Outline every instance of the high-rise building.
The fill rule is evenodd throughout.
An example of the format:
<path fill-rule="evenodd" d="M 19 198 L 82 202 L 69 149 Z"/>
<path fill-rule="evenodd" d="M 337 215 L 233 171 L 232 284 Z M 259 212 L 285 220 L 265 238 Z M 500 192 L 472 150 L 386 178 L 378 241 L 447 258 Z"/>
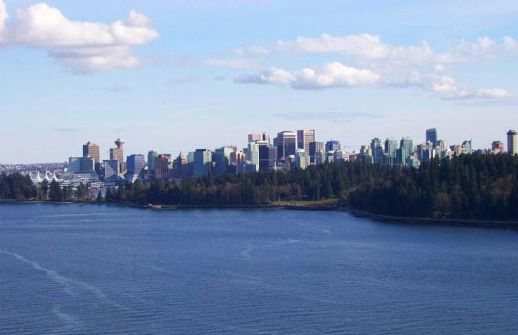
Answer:
<path fill-rule="evenodd" d="M 298 149 L 296 153 L 295 166 L 300 169 L 306 169 L 306 167 L 310 165 L 309 159 L 309 155 L 302 149 Z"/>
<path fill-rule="evenodd" d="M 431 142 L 433 145 L 434 148 L 437 144 L 438 137 L 437 130 L 436 128 L 426 129 L 426 142 Z"/>
<path fill-rule="evenodd" d="M 297 136 L 294 132 L 288 131 L 283 131 L 278 133 L 276 138 L 274 140 L 274 145 L 277 149 L 277 156 L 278 160 L 287 160 L 291 156 L 295 156 Z"/>
<path fill-rule="evenodd" d="M 492 153 L 496 154 L 501 153 L 503 153 L 505 149 L 504 143 L 500 141 L 493 141 L 491 147 Z"/>
<path fill-rule="evenodd" d="M 306 153 L 309 157 L 309 143 L 314 142 L 315 142 L 315 131 L 314 129 L 310 129 L 308 130 L 298 130 L 297 133 L 297 149 L 300 149 L 305 150 Z"/>
<path fill-rule="evenodd" d="M 326 152 L 333 151 L 340 151 L 341 149 L 341 145 L 339 141 L 333 140 L 329 140 L 331 141 L 327 141 L 325 145 L 325 150 Z"/>
<path fill-rule="evenodd" d="M 94 164 L 96 163 L 100 163 L 100 150 L 99 145 L 98 145 L 94 143 L 88 142 L 87 143 L 83 145 L 83 157 L 89 157 L 93 159 L 94 160 Z"/>
<path fill-rule="evenodd" d="M 151 174 L 154 172 L 154 162 L 156 157 L 158 157 L 159 153 L 160 152 L 156 149 L 155 149 L 148 151 L 147 157 L 148 173 Z"/>
<path fill-rule="evenodd" d="M 277 156 L 276 151 L 276 147 L 269 145 L 269 143 L 260 141 L 262 142 L 256 142 L 259 146 L 259 171 L 270 171 L 275 169 L 276 163 L 276 158 Z"/>
<path fill-rule="evenodd" d="M 378 164 L 382 164 L 384 159 L 384 150 L 382 146 L 381 145 L 381 140 L 378 138 L 373 138 L 371 142 L 372 157 L 373 163 Z"/>
<path fill-rule="evenodd" d="M 257 143 L 252 143 L 252 142 L 248 144 L 247 153 L 247 159 L 249 163 L 255 165 L 257 172 L 259 169 L 259 157 L 260 159 L 259 150 L 259 144 Z"/>
<path fill-rule="evenodd" d="M 386 139 L 384 145 L 384 150 L 386 157 L 386 164 L 389 165 L 393 165 L 395 162 L 397 155 L 397 151 L 399 148 L 399 144 L 397 140 L 392 138 L 390 139 Z"/>
<path fill-rule="evenodd" d="M 231 155 L 236 149 L 235 147 L 229 146 L 224 146 L 226 147 L 222 147 L 215 150 L 214 155 L 215 169 L 215 173 L 219 175 L 226 173 L 231 161 Z"/>
<path fill-rule="evenodd" d="M 462 154 L 471 154 L 473 152 L 472 147 L 472 140 L 470 139 L 471 140 L 467 140 L 462 143 L 461 150 Z"/>
<path fill-rule="evenodd" d="M 93 172 L 95 167 L 94 160 L 93 158 L 89 157 L 70 157 L 69 160 L 68 172 L 73 173 L 89 173 Z"/>
<path fill-rule="evenodd" d="M 399 163 L 403 166 L 409 166 L 410 162 L 410 158 L 414 151 L 413 140 L 407 137 L 405 137 L 401 139 L 400 143 L 400 147 L 398 151 L 398 158 L 397 156 Z"/>
<path fill-rule="evenodd" d="M 310 151 L 309 155 L 311 164 L 320 164 L 324 163 L 325 157 L 325 152 L 324 143 L 322 142 L 311 142 L 309 145 Z"/>
<path fill-rule="evenodd" d="M 212 152 L 207 149 L 197 149 L 194 153 L 193 171 L 193 175 L 196 177 L 208 176 L 211 171 L 212 159 Z"/>
<path fill-rule="evenodd" d="M 509 130 L 507 133 L 507 142 L 508 148 L 507 150 L 509 154 L 516 155 L 518 154 L 518 132 L 515 130 Z"/>
<path fill-rule="evenodd" d="M 123 170 L 124 160 L 123 146 L 125 143 L 122 139 L 118 138 L 114 143 L 116 144 L 116 148 L 110 148 L 110 160 L 116 160 L 119 162 L 120 166 L 120 171 L 122 171 Z"/>
<path fill-rule="evenodd" d="M 160 154 L 155 158 L 154 163 L 154 178 L 158 180 L 162 180 L 165 181 L 169 180 L 170 175 L 170 171 L 169 167 L 170 163 L 170 155 Z"/>
<path fill-rule="evenodd" d="M 143 171 L 145 166 L 145 156 L 141 154 L 133 154 L 129 156 L 127 156 L 127 170 L 128 174 L 136 175 L 140 175 Z"/>
<path fill-rule="evenodd" d="M 118 179 L 120 174 L 120 162 L 117 160 L 104 160 L 104 177 L 105 181 L 114 181 Z"/>

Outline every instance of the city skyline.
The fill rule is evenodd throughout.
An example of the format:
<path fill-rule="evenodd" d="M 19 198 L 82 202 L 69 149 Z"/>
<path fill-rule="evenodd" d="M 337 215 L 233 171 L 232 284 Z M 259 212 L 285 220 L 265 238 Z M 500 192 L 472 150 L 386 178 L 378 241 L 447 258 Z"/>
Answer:
<path fill-rule="evenodd" d="M 472 1 L 468 7 L 461 1 L 371 3 L 367 5 L 349 1 L 330 1 L 322 4 L 311 1 L 284 2 L 264 1 L 128 1 L 122 2 L 79 1 L 49 0 L 39 4 L 34 1 L 0 0 L 0 105 L 2 144 L 0 163 L 27 163 L 61 161 L 90 140 L 100 145 L 102 157 L 106 158 L 115 138 L 123 138 L 128 142 L 124 153 L 147 153 L 152 147 L 175 155 L 198 148 L 215 148 L 230 144 L 244 146 L 243 134 L 259 131 L 275 134 L 280 129 L 316 129 L 320 138 L 339 140 L 351 152 L 375 137 L 392 138 L 408 136 L 420 143 L 425 129 L 439 128 L 441 137 L 454 144 L 473 138 L 473 149 L 489 148 L 494 140 L 505 142 L 507 130 L 518 128 L 518 78 L 508 73 L 518 73 L 517 3 L 512 1 Z"/>

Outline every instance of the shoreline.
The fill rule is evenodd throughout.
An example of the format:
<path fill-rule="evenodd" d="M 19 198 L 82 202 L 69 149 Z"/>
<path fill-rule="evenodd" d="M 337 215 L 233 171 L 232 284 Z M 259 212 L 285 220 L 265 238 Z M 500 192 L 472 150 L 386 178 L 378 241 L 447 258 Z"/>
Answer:
<path fill-rule="evenodd" d="M 238 205 L 158 205 L 149 204 L 145 205 L 140 205 L 128 203 L 84 202 L 75 201 L 63 202 L 57 202 L 38 200 L 5 200 L 0 200 L 0 205 L 5 204 L 26 204 L 77 205 L 95 205 L 164 211 L 181 210 L 227 210 L 231 209 L 254 210 L 286 210 L 309 211 L 336 211 L 345 212 L 353 216 L 360 218 L 367 218 L 382 223 L 437 226 L 466 227 L 518 231 L 518 222 L 514 221 L 483 220 L 471 219 L 461 219 L 447 218 L 439 219 L 435 218 L 415 217 L 394 216 L 372 213 L 353 209 L 339 205 L 335 203 L 324 205 L 315 204 L 314 202 L 306 204 L 300 202 L 296 203 L 262 204 L 252 205 L 248 204 Z"/>

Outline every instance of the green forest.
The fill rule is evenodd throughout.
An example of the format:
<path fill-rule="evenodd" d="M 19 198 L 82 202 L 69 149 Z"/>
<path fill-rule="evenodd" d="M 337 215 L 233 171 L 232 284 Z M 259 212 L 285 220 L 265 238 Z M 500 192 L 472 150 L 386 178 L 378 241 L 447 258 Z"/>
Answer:
<path fill-rule="evenodd" d="M 227 175 L 185 179 L 180 182 L 139 182 L 123 185 L 115 189 L 109 189 L 104 198 L 100 194 L 93 199 L 85 185 L 74 190 L 67 188 L 61 189 L 57 182 L 43 183 L 37 187 L 31 183 L 30 179 L 17 174 L 0 176 L 0 199 L 68 201 L 91 201 L 140 205 L 228 206 L 237 205 L 271 205 L 279 202 L 302 201 L 316 202 L 333 199 L 337 205 L 376 214 L 413 217 L 506 220 L 518 221 L 518 157 L 504 154 L 497 155 L 476 153 L 471 155 L 461 155 L 451 159 L 435 160 L 421 165 L 419 169 L 383 166 L 357 161 L 338 163 L 329 163 L 288 172 L 272 172 L 243 175 Z"/>

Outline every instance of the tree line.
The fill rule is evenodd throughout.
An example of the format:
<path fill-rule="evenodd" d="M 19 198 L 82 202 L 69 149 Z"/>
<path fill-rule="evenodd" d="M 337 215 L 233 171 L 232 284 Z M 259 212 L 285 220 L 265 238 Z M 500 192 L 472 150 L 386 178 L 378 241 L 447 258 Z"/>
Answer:
<path fill-rule="evenodd" d="M 92 196 L 88 188 L 83 185 L 74 190 L 68 187 L 60 188 L 57 182 L 44 182 L 39 186 L 33 185 L 29 177 L 17 174 L 0 176 L 0 199 L 68 201 L 91 201 L 140 205 L 154 204 L 159 205 L 225 206 L 232 205 L 267 205 L 282 201 L 320 200 L 335 199 L 339 205 L 376 214 L 416 217 L 437 217 L 498 220 L 518 220 L 518 157 L 505 154 L 495 155 L 480 153 L 462 155 L 442 160 L 434 159 L 416 169 L 377 165 L 361 161 L 329 163 L 309 167 L 304 170 L 261 172 L 244 175 L 226 175 L 184 179 L 180 181 L 135 182 L 108 189 L 105 195 L 101 193 Z"/>

